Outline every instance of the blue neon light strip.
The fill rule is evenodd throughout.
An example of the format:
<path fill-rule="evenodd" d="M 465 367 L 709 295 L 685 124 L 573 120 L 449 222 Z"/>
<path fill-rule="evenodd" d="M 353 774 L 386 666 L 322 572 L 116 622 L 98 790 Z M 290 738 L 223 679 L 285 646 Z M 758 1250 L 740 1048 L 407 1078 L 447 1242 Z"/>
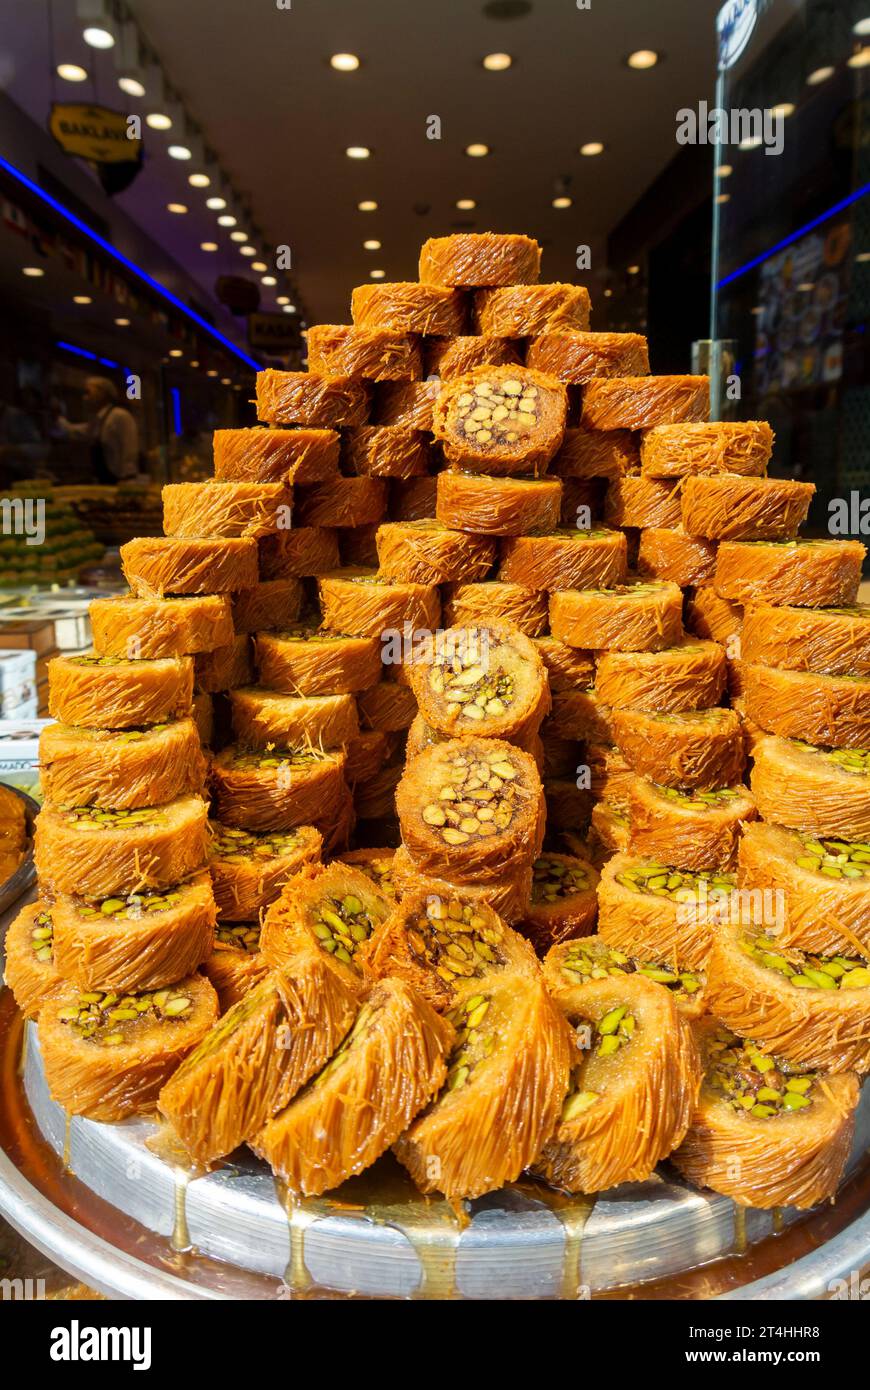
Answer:
<path fill-rule="evenodd" d="M 182 425 L 180 395 L 180 390 L 176 387 L 171 387 L 170 392 L 172 400 L 174 433 L 179 437 L 182 432 Z"/>
<path fill-rule="evenodd" d="M 810 231 L 841 211 L 858 201 L 870 191 L 870 182 L 851 194 L 774 245 L 761 255 L 755 257 L 717 282 L 717 289 L 721 289 L 763 263 L 774 254 L 790 245 Z"/>
<path fill-rule="evenodd" d="M 56 346 L 70 353 L 99 363 L 111 369 L 117 369 L 120 364 L 114 360 L 101 357 L 91 351 L 62 340 L 57 340 Z"/>
<path fill-rule="evenodd" d="M 246 354 L 180 299 L 114 247 L 56 199 L 8 161 L 0 154 L 0 167 L 61 216 L 78 231 L 133 274 L 153 291 L 169 303 L 253 370 L 260 371 L 260 364 Z"/>

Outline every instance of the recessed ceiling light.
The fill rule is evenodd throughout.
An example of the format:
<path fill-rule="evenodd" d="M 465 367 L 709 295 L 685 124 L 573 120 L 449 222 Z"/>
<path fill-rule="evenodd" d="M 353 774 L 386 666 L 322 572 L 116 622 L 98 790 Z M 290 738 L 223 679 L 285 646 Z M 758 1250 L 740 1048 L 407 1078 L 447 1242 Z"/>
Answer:
<path fill-rule="evenodd" d="M 126 317 L 117 317 L 114 321 L 116 325 L 121 327 L 125 327 L 130 325 L 130 319 Z"/>
<path fill-rule="evenodd" d="M 358 210 L 365 212 L 372 212 L 377 210 L 378 206 L 377 202 L 373 200 L 364 200 L 358 203 Z"/>
<path fill-rule="evenodd" d="M 264 272 L 268 270 L 268 266 L 266 262 L 261 260 L 252 262 L 252 269 L 259 272 Z"/>
<path fill-rule="evenodd" d="M 870 47 L 864 46 L 850 57 L 847 61 L 848 66 L 855 68 L 862 68 L 870 63 Z"/>
<path fill-rule="evenodd" d="M 255 255 L 256 251 L 254 247 L 248 243 L 240 246 L 239 249 L 242 255 L 250 257 Z"/>
<path fill-rule="evenodd" d="M 197 359 L 192 359 L 189 364 L 191 368 L 198 368 L 200 364 Z"/>
<path fill-rule="evenodd" d="M 221 380 L 221 384 L 225 386 L 231 385 L 231 378 L 227 377 L 223 377 Z"/>
<path fill-rule="evenodd" d="M 350 53 L 335 53 L 330 58 L 330 66 L 337 71 L 348 72 L 357 70 L 360 65 L 360 60 L 357 55 Z"/>
<path fill-rule="evenodd" d="M 230 239 L 236 242 L 246 242 L 248 239 L 248 234 L 241 230 L 235 230 L 230 233 Z"/>
<path fill-rule="evenodd" d="M 476 206 L 476 201 L 472 199 L 458 199 L 455 205 L 457 209 L 465 211 L 475 210 Z"/>
<path fill-rule="evenodd" d="M 771 109 L 771 113 L 775 116 L 780 116 L 786 118 L 793 114 L 796 108 L 794 103 L 788 102 L 783 102 L 774 105 Z"/>
<path fill-rule="evenodd" d="M 237 219 L 231 214 L 222 214 L 217 220 L 219 225 L 226 227 L 232 227 L 236 225 Z"/>
<path fill-rule="evenodd" d="M 655 66 L 659 61 L 660 56 L 656 51 L 649 49 L 640 49 L 630 54 L 625 60 L 628 66 L 635 70 L 647 70 Z"/>
<path fill-rule="evenodd" d="M 181 203 L 175 202 L 171 202 L 167 204 L 167 209 L 170 213 L 177 214 L 186 214 L 188 210 L 187 206 Z"/>
<path fill-rule="evenodd" d="M 283 312 L 290 314 L 296 312 L 294 305 L 288 304 L 284 304 L 282 307 Z"/>
<path fill-rule="evenodd" d="M 207 369 L 206 375 L 213 378 L 218 376 L 217 370 L 213 369 Z"/>
<path fill-rule="evenodd" d="M 856 262 L 865 262 L 870 261 L 870 252 L 862 252 L 855 256 Z"/>
<path fill-rule="evenodd" d="M 612 291 L 609 287 L 604 290 L 604 297 L 612 297 Z"/>
<path fill-rule="evenodd" d="M 368 239 L 363 242 L 364 249 L 368 251 L 376 251 L 382 248 L 382 243 L 376 239 Z"/>
<path fill-rule="evenodd" d="M 827 65 L 818 68 L 812 71 L 807 75 L 806 80 L 807 85 L 815 86 L 820 84 L 827 80 L 834 75 L 835 69 L 833 66 Z"/>
<path fill-rule="evenodd" d="M 370 278 L 377 279 L 384 279 L 386 272 L 382 269 L 374 269 L 370 271 Z"/>
<path fill-rule="evenodd" d="M 84 305 L 92 303 L 92 297 L 85 295 L 75 295 L 73 298 L 73 302 L 80 305 Z"/>
<path fill-rule="evenodd" d="M 191 150 L 187 147 L 179 144 L 173 144 L 168 147 L 168 153 L 171 158 L 182 161 L 186 161 L 192 158 Z"/>
<path fill-rule="evenodd" d="M 180 358 L 183 354 L 181 349 L 176 348 L 169 351 L 169 356 L 173 358 Z"/>
<path fill-rule="evenodd" d="M 188 180 L 189 184 L 194 187 L 206 187 L 210 185 L 211 180 L 207 174 L 199 172 L 190 173 Z"/>
<path fill-rule="evenodd" d="M 724 192 L 717 195 L 715 201 L 719 204 L 723 204 L 729 201 L 731 196 L 728 192 Z"/>
<path fill-rule="evenodd" d="M 556 209 L 566 209 L 572 205 L 572 200 L 570 197 L 562 195 L 557 197 L 552 200 L 552 206 Z"/>
<path fill-rule="evenodd" d="M 760 147 L 763 141 L 761 136 L 748 136 L 738 143 L 738 150 L 747 151 Z"/>
<path fill-rule="evenodd" d="M 216 252 L 218 249 L 218 243 L 211 241 L 206 241 L 201 243 L 201 250 L 205 252 Z"/>
<path fill-rule="evenodd" d="M 490 152 L 489 147 L 483 143 L 471 143 L 464 149 L 467 156 L 475 158 L 487 156 Z"/>
<path fill-rule="evenodd" d="M 853 32 L 857 35 L 861 36 L 870 34 L 870 16 L 856 21 L 853 25 Z"/>
<path fill-rule="evenodd" d="M 504 71 L 511 67 L 513 60 L 510 54 L 500 52 L 488 54 L 482 59 L 482 64 L 485 69 L 489 71 Z"/>
<path fill-rule="evenodd" d="M 57 66 L 57 74 L 61 79 L 71 82 L 78 82 L 85 81 L 88 76 L 87 70 L 77 64 L 67 63 L 62 63 Z"/>
<path fill-rule="evenodd" d="M 359 160 L 368 158 L 371 152 L 369 148 L 361 146 L 351 146 L 346 148 L 345 154 L 350 158 Z"/>
<path fill-rule="evenodd" d="M 584 156 L 589 157 L 600 155 L 604 149 L 603 143 L 596 141 L 592 141 L 584 144 L 580 147 L 580 154 Z"/>
<path fill-rule="evenodd" d="M 127 75 L 122 75 L 118 80 L 118 87 L 126 94 L 138 98 L 144 97 L 145 93 L 145 86 L 137 79 Z"/>
<path fill-rule="evenodd" d="M 730 177 L 733 172 L 733 166 L 727 164 L 723 164 L 716 167 L 715 174 L 721 179 Z"/>
<path fill-rule="evenodd" d="M 146 123 L 151 129 L 160 130 L 167 130 L 171 128 L 172 124 L 171 118 L 163 112 L 151 112 L 146 115 Z"/>
<path fill-rule="evenodd" d="M 282 306 L 290 304 L 290 300 L 288 296 L 284 295 L 276 296 L 276 303 Z"/>
<path fill-rule="evenodd" d="M 22 273 L 29 278 L 39 278 L 44 276 L 45 272 L 42 267 L 32 266 L 27 266 L 22 268 Z"/>
<path fill-rule="evenodd" d="M 206 201 L 206 208 L 217 211 L 226 208 L 226 201 L 223 197 L 217 196 L 211 196 Z"/>
<path fill-rule="evenodd" d="M 260 279 L 263 285 L 271 287 L 277 285 L 277 277 L 270 275 L 265 275 Z"/>
<path fill-rule="evenodd" d="M 115 37 L 111 31 L 101 26 L 90 26 L 84 29 L 82 36 L 86 44 L 96 49 L 111 49 L 115 43 Z"/>

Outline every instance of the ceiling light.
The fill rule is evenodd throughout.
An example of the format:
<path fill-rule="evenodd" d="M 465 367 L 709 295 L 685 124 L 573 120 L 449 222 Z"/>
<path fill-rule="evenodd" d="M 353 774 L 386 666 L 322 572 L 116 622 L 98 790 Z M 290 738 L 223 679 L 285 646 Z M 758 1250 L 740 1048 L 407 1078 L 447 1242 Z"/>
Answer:
<path fill-rule="evenodd" d="M 731 176 L 733 172 L 733 166 L 726 164 L 718 166 L 715 170 L 715 173 L 718 178 L 723 179 Z"/>
<path fill-rule="evenodd" d="M 780 116 L 786 118 L 793 114 L 796 108 L 794 103 L 788 102 L 776 103 L 771 109 L 771 113 L 775 116 Z"/>
<path fill-rule="evenodd" d="M 856 21 L 853 26 L 853 32 L 857 35 L 861 36 L 870 34 L 870 16 Z"/>
<path fill-rule="evenodd" d="M 729 201 L 731 196 L 728 192 L 724 192 L 717 195 L 715 201 L 719 204 L 723 204 Z"/>
<path fill-rule="evenodd" d="M 189 177 L 188 181 L 191 186 L 196 187 L 205 187 L 209 186 L 211 181 L 209 176 L 204 173 L 191 173 Z"/>
<path fill-rule="evenodd" d="M 489 147 L 483 143 L 471 143 L 464 149 L 467 156 L 475 158 L 487 156 L 490 152 Z"/>
<path fill-rule="evenodd" d="M 814 282 L 802 282 L 797 285 L 797 291 L 807 293 L 813 291 L 815 287 Z"/>
<path fill-rule="evenodd" d="M 92 297 L 85 295 L 75 295 L 73 298 L 73 302 L 80 305 L 84 305 L 92 303 Z"/>
<path fill-rule="evenodd" d="M 168 147 L 168 153 L 171 158 L 182 161 L 188 160 L 192 157 L 190 149 L 183 145 L 177 144 L 173 144 Z"/>
<path fill-rule="evenodd" d="M 61 79 L 71 82 L 78 82 L 85 81 L 88 76 L 86 69 L 76 64 L 66 63 L 62 63 L 57 66 L 57 74 Z"/>
<path fill-rule="evenodd" d="M 354 159 L 367 159 L 371 152 L 369 148 L 361 146 L 351 146 L 346 148 L 345 152 L 348 157 Z"/>
<path fill-rule="evenodd" d="M 580 154 L 584 156 L 589 157 L 600 155 L 604 149 L 603 143 L 596 141 L 584 143 L 580 148 Z"/>
<path fill-rule="evenodd" d="M 374 269 L 370 271 L 370 278 L 377 279 L 384 279 L 386 272 L 382 269 Z"/>
<path fill-rule="evenodd" d="M 656 51 L 649 49 L 640 49 L 630 54 L 625 60 L 628 66 L 635 70 L 647 70 L 653 68 L 659 61 L 660 56 Z"/>
<path fill-rule="evenodd" d="M 236 242 L 246 242 L 248 239 L 248 235 L 244 232 L 240 230 L 236 230 L 230 233 L 230 239 Z"/>
<path fill-rule="evenodd" d="M 222 214 L 217 220 L 219 225 L 226 227 L 232 227 L 236 225 L 237 221 L 236 217 L 230 214 Z"/>
<path fill-rule="evenodd" d="M 296 311 L 294 306 L 290 304 L 284 304 L 282 307 L 284 313 L 292 314 Z"/>
<path fill-rule="evenodd" d="M 271 287 L 277 285 L 277 278 L 271 275 L 264 275 L 261 279 L 261 284 Z"/>
<path fill-rule="evenodd" d="M 504 71 L 511 67 L 513 60 L 510 54 L 497 52 L 486 55 L 482 60 L 482 64 L 485 69 L 489 71 Z"/>
<path fill-rule="evenodd" d="M 169 351 L 169 356 L 173 358 L 180 358 L 183 354 L 181 349 L 176 348 Z"/>
<path fill-rule="evenodd" d="M 151 129 L 160 130 L 167 130 L 171 128 L 172 122 L 170 117 L 164 113 L 160 112 L 151 112 L 146 115 L 146 123 Z"/>
<path fill-rule="evenodd" d="M 634 264 L 627 267 L 627 272 L 631 275 L 637 275 L 640 271 L 640 265 Z"/>
<path fill-rule="evenodd" d="M 126 94 L 138 98 L 144 97 L 145 93 L 145 86 L 137 79 L 128 75 L 124 75 L 118 78 L 118 87 Z"/>
<path fill-rule="evenodd" d="M 90 26 L 84 29 L 82 37 L 85 43 L 94 48 L 104 50 L 112 48 L 115 43 L 115 37 L 109 29 L 101 26 Z"/>
<path fill-rule="evenodd" d="M 870 47 L 864 46 L 852 55 L 847 61 L 848 66 L 855 68 L 862 68 L 870 63 Z"/>
<path fill-rule="evenodd" d="M 360 65 L 360 60 L 357 55 L 349 53 L 336 53 L 331 56 L 329 61 L 332 68 L 338 71 L 347 72 L 354 71 L 358 69 Z"/>
<path fill-rule="evenodd" d="M 552 206 L 556 209 L 566 209 L 572 205 L 572 200 L 570 197 L 562 195 L 557 197 L 552 200 Z"/>
<path fill-rule="evenodd" d="M 456 203 L 456 208 L 465 211 L 469 211 L 476 208 L 476 201 L 472 199 L 459 199 Z"/>
<path fill-rule="evenodd" d="M 117 317 L 114 321 L 117 326 L 121 327 L 125 327 L 130 325 L 130 319 L 125 317 Z"/>
<path fill-rule="evenodd" d="M 368 251 L 376 251 L 382 248 L 382 244 L 379 240 L 373 239 L 368 239 L 363 242 L 364 249 Z"/>
<path fill-rule="evenodd" d="M 218 243 L 211 241 L 206 241 L 201 243 L 201 250 L 205 252 L 216 252 L 218 249 Z"/>
<path fill-rule="evenodd" d="M 752 315 L 758 315 L 762 313 L 762 306 L 753 306 L 750 311 Z"/>
<path fill-rule="evenodd" d="M 221 380 L 221 384 L 225 386 L 231 385 L 231 378 L 227 377 L 223 377 Z"/>
<path fill-rule="evenodd" d="M 22 273 L 29 278 L 39 278 L 44 276 L 45 272 L 42 267 L 32 266 L 27 266 L 22 268 Z"/>
<path fill-rule="evenodd" d="M 188 210 L 187 206 L 181 203 L 176 202 L 167 203 L 167 209 L 170 213 L 177 214 L 186 214 Z"/>
<path fill-rule="evenodd" d="M 377 210 L 378 206 L 377 202 L 373 200 L 364 200 L 358 203 L 358 210 L 365 212 L 372 212 Z"/>
<path fill-rule="evenodd" d="M 833 66 L 821 66 L 808 74 L 806 78 L 807 85 L 813 86 L 818 85 L 827 80 L 834 75 L 835 69 Z"/>
<path fill-rule="evenodd" d="M 200 364 L 197 359 L 192 359 L 189 364 L 191 368 L 198 368 Z"/>
<path fill-rule="evenodd" d="M 612 291 L 610 288 L 606 288 L 603 293 L 604 293 L 604 297 L 612 297 Z"/>
<path fill-rule="evenodd" d="M 248 243 L 240 246 L 239 249 L 242 255 L 250 257 L 256 254 L 256 251 L 254 247 Z M 264 266 L 260 268 L 265 268 Z"/>
<path fill-rule="evenodd" d="M 213 369 L 209 369 L 206 373 L 207 376 L 213 378 L 218 376 L 217 370 Z"/>
<path fill-rule="evenodd" d="M 227 204 L 225 198 L 218 196 L 211 196 L 206 201 L 207 208 L 217 211 L 225 208 Z"/>
<path fill-rule="evenodd" d="M 870 252 L 862 252 L 855 256 L 856 262 L 865 262 L 870 261 Z"/>
<path fill-rule="evenodd" d="M 743 151 L 748 151 L 760 147 L 763 141 L 761 136 L 749 136 L 738 142 L 738 148 Z"/>
<path fill-rule="evenodd" d="M 252 269 L 259 272 L 264 272 L 268 270 L 268 265 L 265 261 L 259 260 L 252 263 Z"/>

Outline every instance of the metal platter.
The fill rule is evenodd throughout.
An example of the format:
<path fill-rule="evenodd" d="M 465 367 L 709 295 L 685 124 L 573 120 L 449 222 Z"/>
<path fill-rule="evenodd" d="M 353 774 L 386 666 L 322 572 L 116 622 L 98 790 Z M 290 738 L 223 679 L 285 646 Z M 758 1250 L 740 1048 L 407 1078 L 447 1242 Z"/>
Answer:
<path fill-rule="evenodd" d="M 29 1180 L 10 1156 L 0 1153 L 0 1208 L 9 1221 L 71 1272 L 111 1295 L 130 1298 L 274 1298 L 352 1296 L 374 1298 L 538 1299 L 667 1296 L 789 1299 L 830 1297 L 835 1284 L 870 1262 L 870 1216 L 865 1215 L 870 1176 L 864 1159 L 870 1143 L 870 1096 L 861 1103 L 849 1172 L 857 1194 L 820 1214 L 741 1212 L 729 1200 L 687 1188 L 665 1165 L 652 1180 L 589 1198 L 565 1199 L 533 1183 L 519 1183 L 471 1204 L 470 1221 L 463 1227 L 446 1203 L 422 1199 L 390 1158 L 327 1198 L 286 1205 L 268 1169 L 244 1149 L 212 1174 L 192 1174 L 169 1162 L 158 1126 L 142 1119 L 109 1126 L 67 1116 L 47 1095 L 35 1029 L 30 1024 L 19 1085 L 33 1126 L 67 1181 L 91 1195 L 104 1214 L 101 1222 L 83 1227 Z M 720 1283 L 706 1276 L 683 1285 L 684 1276 L 727 1267 L 739 1270 Z M 128 1227 L 141 1234 L 124 1248 L 120 1232 Z M 753 1260 L 753 1251 L 771 1251 L 763 1261 Z"/>

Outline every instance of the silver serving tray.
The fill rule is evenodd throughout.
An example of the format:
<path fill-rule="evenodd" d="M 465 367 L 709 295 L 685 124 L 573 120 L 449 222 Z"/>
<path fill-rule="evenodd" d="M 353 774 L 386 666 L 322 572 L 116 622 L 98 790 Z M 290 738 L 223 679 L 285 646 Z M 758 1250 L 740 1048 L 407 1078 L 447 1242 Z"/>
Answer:
<path fill-rule="evenodd" d="M 48 1097 L 35 1028 L 30 1024 L 22 1084 L 39 1130 L 77 1179 L 119 1211 L 168 1242 L 169 1251 L 194 1251 L 233 1270 L 259 1276 L 259 1293 L 225 1292 L 220 1283 L 205 1286 L 182 1259 L 177 1273 L 118 1250 L 55 1209 L 0 1153 L 0 1208 L 13 1225 L 69 1271 L 113 1296 L 136 1298 L 304 1297 L 314 1291 L 396 1298 L 525 1299 L 585 1298 L 649 1280 L 672 1277 L 750 1245 L 774 1231 L 774 1215 L 759 1211 L 740 1212 L 729 1199 L 688 1189 L 666 1166 L 648 1182 L 613 1189 L 595 1199 L 552 1199 L 544 1190 L 520 1183 L 471 1204 L 471 1221 L 461 1232 L 446 1202 L 421 1200 L 398 1176 L 390 1159 L 382 1160 L 358 1205 L 345 1193 L 286 1207 L 268 1169 L 244 1149 L 214 1173 L 194 1177 L 161 1158 L 157 1125 L 140 1119 L 110 1126 L 68 1116 Z M 870 1216 L 864 1216 L 819 1250 L 772 1275 L 723 1296 L 731 1299 L 830 1297 L 833 1279 L 846 1278 L 870 1259 Z M 870 1098 L 863 1097 L 848 1171 L 854 1171 L 870 1146 Z M 801 1215 L 789 1209 L 779 1214 L 777 1228 L 787 1226 Z"/>
<path fill-rule="evenodd" d="M 4 789 L 17 797 L 24 803 L 27 832 L 27 840 L 25 858 L 12 875 L 4 882 L 0 884 L 0 914 L 4 913 L 31 889 L 36 879 L 33 855 L 33 835 L 35 819 L 40 809 L 39 804 L 30 796 L 16 787 L 5 783 L 0 783 Z"/>

